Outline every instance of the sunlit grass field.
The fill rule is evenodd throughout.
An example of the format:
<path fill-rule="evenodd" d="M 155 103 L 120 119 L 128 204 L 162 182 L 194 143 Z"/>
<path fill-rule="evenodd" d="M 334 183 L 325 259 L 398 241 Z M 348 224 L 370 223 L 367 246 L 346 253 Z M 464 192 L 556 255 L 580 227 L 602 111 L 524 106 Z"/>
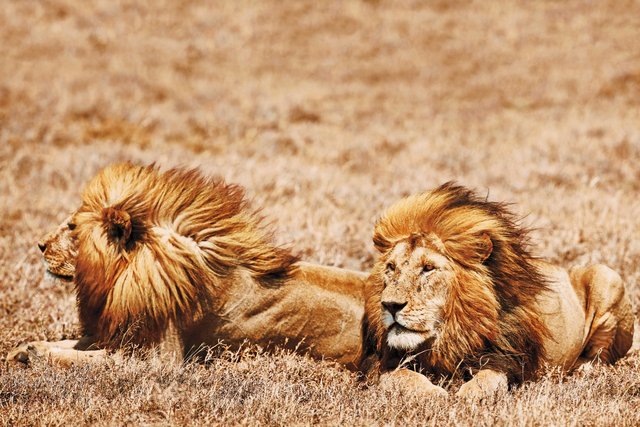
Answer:
<path fill-rule="evenodd" d="M 376 259 L 371 239 L 374 220 L 394 200 L 452 179 L 488 194 L 490 199 L 509 201 L 533 231 L 536 253 L 564 266 L 603 262 L 621 273 L 637 315 L 640 304 L 640 3 L 629 1 L 345 1 L 341 2 L 217 1 L 6 0 L 0 4 L 0 352 L 1 358 L 20 341 L 72 337 L 79 335 L 73 287 L 48 280 L 35 242 L 77 206 L 83 183 L 105 165 L 120 160 L 196 167 L 246 187 L 251 200 L 278 229 L 277 241 L 292 245 L 304 260 L 367 271 Z M 21 370 L 0 364 L 0 425 L 246 424 L 413 425 L 640 425 L 640 346 L 637 339 L 629 356 L 616 365 L 565 378 L 554 374 L 493 400 L 474 403 L 452 398 L 426 401 L 361 385 L 352 374 L 333 365 L 285 353 L 265 354 L 256 349 L 224 354 L 207 365 L 167 366 L 156 360 L 131 360 L 66 370 L 41 363 Z"/>

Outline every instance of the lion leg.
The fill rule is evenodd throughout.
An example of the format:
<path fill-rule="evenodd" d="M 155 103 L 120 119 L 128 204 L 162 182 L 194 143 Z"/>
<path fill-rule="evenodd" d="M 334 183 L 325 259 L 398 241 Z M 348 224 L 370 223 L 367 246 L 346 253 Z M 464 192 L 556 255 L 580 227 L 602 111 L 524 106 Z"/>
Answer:
<path fill-rule="evenodd" d="M 65 340 L 53 342 L 43 341 L 38 341 L 26 343 L 20 345 L 8 353 L 6 360 L 8 362 L 28 365 L 37 361 L 44 360 L 65 367 L 77 364 L 91 363 L 107 359 L 106 350 L 83 350 L 90 346 L 93 341 L 89 337 L 85 337 L 79 340 Z"/>
<path fill-rule="evenodd" d="M 624 285 L 621 278 L 615 271 L 604 265 L 593 265 L 585 268 L 574 268 L 570 273 L 572 283 L 578 294 L 584 293 L 586 304 L 586 319 L 585 344 L 577 364 L 583 365 L 587 362 L 596 361 L 607 363 L 614 363 L 626 354 L 632 344 L 634 329 L 634 318 L 629 299 L 625 292 Z"/>
<path fill-rule="evenodd" d="M 107 353 L 105 349 L 83 351 L 79 350 L 59 348 L 53 347 L 50 352 L 48 360 L 49 360 L 53 363 L 66 367 L 74 365 L 86 364 L 90 363 L 101 362 L 108 359 Z"/>
<path fill-rule="evenodd" d="M 60 349 L 68 349 L 85 350 L 89 348 L 94 342 L 93 337 L 82 337 L 81 339 L 75 340 L 64 340 L 52 342 L 45 342 L 51 346 Z"/>
<path fill-rule="evenodd" d="M 383 373 L 380 377 L 380 387 L 384 390 L 395 390 L 399 389 L 406 392 L 423 395 L 438 396 L 448 396 L 448 393 L 441 387 L 434 384 L 425 376 L 417 372 L 405 368 L 401 368 L 390 372 Z"/>
<path fill-rule="evenodd" d="M 467 398 L 478 399 L 496 394 L 500 392 L 506 392 L 508 388 L 508 380 L 505 373 L 488 369 L 482 369 L 469 381 L 462 385 L 456 394 L 457 396 Z"/>

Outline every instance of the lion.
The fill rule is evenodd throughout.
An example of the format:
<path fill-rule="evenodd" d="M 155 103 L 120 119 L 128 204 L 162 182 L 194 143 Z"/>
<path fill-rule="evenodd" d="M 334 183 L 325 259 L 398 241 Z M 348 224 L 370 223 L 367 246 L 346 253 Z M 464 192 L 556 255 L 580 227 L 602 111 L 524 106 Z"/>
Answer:
<path fill-rule="evenodd" d="M 521 226 L 505 204 L 487 201 L 471 190 L 449 182 L 429 192 L 410 196 L 392 205 L 376 223 L 373 240 L 379 255 L 365 288 L 365 316 L 363 322 L 363 352 L 358 365 L 367 378 L 379 381 L 383 388 L 392 387 L 432 395 L 446 395 L 447 391 L 430 380 L 461 378 L 466 380 L 457 392 L 458 396 L 481 398 L 507 390 L 511 386 L 537 378 L 549 368 L 558 367 L 566 374 L 591 361 L 613 364 L 627 353 L 632 343 L 634 320 L 630 303 L 620 276 L 605 265 L 575 267 L 567 272 L 530 254 L 528 230 Z"/>
<path fill-rule="evenodd" d="M 38 244 L 51 274 L 74 283 L 82 335 L 82 339 L 22 344 L 8 355 L 8 360 L 26 363 L 37 358 L 45 358 L 64 365 L 102 360 L 125 349 L 153 349 L 161 355 L 180 360 L 202 355 L 206 348 L 222 342 L 229 348 L 239 348 L 245 341 L 266 348 L 281 347 L 339 363 L 354 370 L 361 347 L 360 327 L 364 309 L 363 288 L 367 274 L 302 262 L 287 249 L 272 244 L 272 236 L 258 212 L 250 208 L 241 187 L 203 176 L 196 170 L 172 169 L 162 173 L 156 166 L 138 166 L 124 162 L 102 169 L 84 188 L 81 206 L 55 231 Z"/>

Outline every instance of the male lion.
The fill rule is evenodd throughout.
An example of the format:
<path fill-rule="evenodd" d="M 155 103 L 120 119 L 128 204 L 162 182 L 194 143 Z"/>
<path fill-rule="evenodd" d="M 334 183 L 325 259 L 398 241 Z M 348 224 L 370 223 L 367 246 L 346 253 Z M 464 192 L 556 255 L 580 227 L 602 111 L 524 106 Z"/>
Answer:
<path fill-rule="evenodd" d="M 373 241 L 380 254 L 365 289 L 364 346 L 359 368 L 374 378 L 378 375 L 383 388 L 394 384 L 424 393 L 447 394 L 442 388 L 431 383 L 427 376 L 437 378 L 458 376 L 469 379 L 456 393 L 461 396 L 479 397 L 506 389 L 508 385 L 536 378 L 545 366 L 560 366 L 566 373 L 586 362 L 597 360 L 610 364 L 624 356 L 632 344 L 633 314 L 619 274 L 602 265 L 572 268 L 569 272 L 533 257 L 529 252 L 527 231 L 518 225 L 514 216 L 500 203 L 488 202 L 464 187 L 446 183 L 433 191 L 408 197 L 391 206 L 376 224 Z"/>
<path fill-rule="evenodd" d="M 27 343 L 8 354 L 8 360 L 28 362 L 30 358 L 41 356 L 63 364 L 103 359 L 108 352 L 131 347 L 160 349 L 160 354 L 186 357 L 221 341 L 233 347 L 245 341 L 265 346 L 276 345 L 328 359 L 355 368 L 361 344 L 360 325 L 364 307 L 363 287 L 366 274 L 300 262 L 287 250 L 274 245 L 258 214 L 248 207 L 241 187 L 205 177 L 196 171 L 177 169 L 161 172 L 155 166 L 141 167 L 127 163 L 107 167 L 88 183 L 83 193 L 82 204 L 63 225 L 39 243 L 50 273 L 75 282 L 81 326 L 85 336 L 79 340 Z"/>

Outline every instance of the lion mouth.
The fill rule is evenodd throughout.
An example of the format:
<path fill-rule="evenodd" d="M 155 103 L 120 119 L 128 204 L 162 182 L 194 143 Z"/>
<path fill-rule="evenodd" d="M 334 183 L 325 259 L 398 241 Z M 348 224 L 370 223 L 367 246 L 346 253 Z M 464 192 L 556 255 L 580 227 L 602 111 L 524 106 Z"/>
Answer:
<path fill-rule="evenodd" d="M 421 331 L 417 331 L 395 322 L 389 327 L 386 339 L 387 343 L 390 347 L 405 351 L 412 351 L 417 350 L 426 346 L 430 346 L 433 341 L 431 333 Z"/>
<path fill-rule="evenodd" d="M 436 334 L 435 330 L 420 330 L 414 329 L 407 327 L 396 321 L 388 329 L 389 332 L 394 331 L 396 335 L 405 334 L 419 334 L 427 338 L 433 338 Z"/>
<path fill-rule="evenodd" d="M 420 331 L 409 328 L 403 325 L 396 321 L 389 327 L 389 331 L 394 330 L 398 333 L 422 333 L 425 331 Z"/>
<path fill-rule="evenodd" d="M 66 263 L 50 263 L 46 258 L 42 258 L 42 262 L 45 268 L 45 277 L 46 277 L 55 281 L 57 280 L 65 282 L 72 282 L 74 279 L 75 268 L 69 268 L 69 265 Z"/>

